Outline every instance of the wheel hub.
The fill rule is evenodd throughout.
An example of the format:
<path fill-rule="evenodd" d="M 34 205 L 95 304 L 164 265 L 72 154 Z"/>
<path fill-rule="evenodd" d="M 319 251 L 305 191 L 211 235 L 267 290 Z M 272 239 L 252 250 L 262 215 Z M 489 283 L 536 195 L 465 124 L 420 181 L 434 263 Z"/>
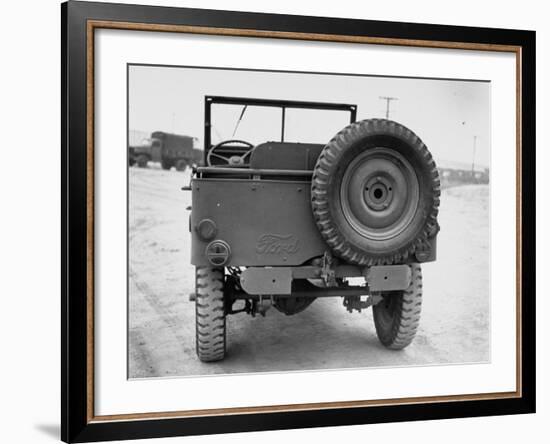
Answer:
<path fill-rule="evenodd" d="M 374 211 L 381 211 L 389 207 L 393 198 L 393 189 L 391 181 L 384 177 L 380 176 L 373 176 L 367 182 L 364 191 L 364 199 L 367 206 Z"/>
<path fill-rule="evenodd" d="M 408 227 L 414 216 L 418 207 L 419 197 L 419 186 L 417 177 L 411 164 L 396 150 L 382 147 L 377 147 L 366 150 L 350 163 L 344 174 L 340 190 L 343 213 L 350 225 L 360 234 L 370 239 L 383 241 L 396 236 Z"/>

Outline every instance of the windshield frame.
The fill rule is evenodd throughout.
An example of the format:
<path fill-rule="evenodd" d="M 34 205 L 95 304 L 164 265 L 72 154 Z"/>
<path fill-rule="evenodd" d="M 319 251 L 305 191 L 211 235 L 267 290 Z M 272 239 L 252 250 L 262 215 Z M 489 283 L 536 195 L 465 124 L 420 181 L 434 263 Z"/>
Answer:
<path fill-rule="evenodd" d="M 286 109 L 306 109 L 321 110 L 346 111 L 350 113 L 350 124 L 356 122 L 357 109 L 357 105 L 351 104 L 300 101 L 261 99 L 236 97 L 214 96 L 205 96 L 205 115 L 204 122 L 205 126 L 204 145 L 204 157 L 205 163 L 208 152 L 212 147 L 211 138 L 212 125 L 211 118 L 212 118 L 211 109 L 213 104 L 241 105 L 244 107 L 250 106 L 269 107 L 281 108 L 281 142 L 284 142 L 286 113 Z"/>

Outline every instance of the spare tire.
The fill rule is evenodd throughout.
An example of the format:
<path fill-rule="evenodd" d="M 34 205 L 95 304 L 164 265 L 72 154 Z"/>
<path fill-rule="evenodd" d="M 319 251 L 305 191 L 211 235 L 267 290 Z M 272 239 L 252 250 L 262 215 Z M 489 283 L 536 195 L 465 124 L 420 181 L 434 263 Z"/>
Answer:
<path fill-rule="evenodd" d="M 318 159 L 313 173 L 311 194 L 313 215 L 321 234 L 335 255 L 351 263 L 363 265 L 389 264 L 416 261 L 415 253 L 425 252 L 428 245 L 428 239 L 436 234 L 439 228 L 437 223 L 440 189 L 440 183 L 436 165 L 426 146 L 417 135 L 402 125 L 386 119 L 369 119 L 351 124 L 342 130 L 325 146 Z"/>

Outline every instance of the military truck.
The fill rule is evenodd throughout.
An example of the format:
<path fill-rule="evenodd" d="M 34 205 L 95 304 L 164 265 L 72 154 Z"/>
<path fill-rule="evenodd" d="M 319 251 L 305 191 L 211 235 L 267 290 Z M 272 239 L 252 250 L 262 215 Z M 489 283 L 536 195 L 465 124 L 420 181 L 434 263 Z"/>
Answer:
<path fill-rule="evenodd" d="M 191 263 L 195 266 L 196 288 L 190 299 L 194 300 L 196 313 L 196 351 L 200 360 L 206 362 L 222 360 L 226 353 L 226 317 L 235 314 L 264 315 L 271 306 L 287 315 L 293 315 L 307 308 L 318 297 L 341 297 L 348 312 L 361 311 L 372 306 L 375 329 L 380 342 L 389 349 L 399 350 L 409 345 L 414 338 L 420 319 L 422 288 L 421 263 L 435 261 L 440 184 L 436 165 L 427 147 L 415 133 L 397 122 L 385 119 L 356 120 L 357 105 L 345 104 L 208 96 L 205 100 L 205 135 L 204 166 L 194 168 L 190 185 L 183 188 L 193 193 L 189 227 L 191 234 Z M 211 131 L 234 125 L 230 138 L 213 143 Z M 234 123 L 210 121 L 214 116 Z M 222 112 L 224 106 L 232 112 Z"/>
<path fill-rule="evenodd" d="M 149 161 L 160 162 L 163 169 L 170 170 L 173 166 L 179 171 L 183 171 L 189 166 L 200 165 L 202 160 L 202 151 L 196 148 L 198 144 L 198 140 L 194 137 L 167 133 L 158 131 L 152 133 L 150 139 L 146 139 L 139 145 L 129 147 L 129 166 L 136 165 L 143 168 L 147 167 Z"/>

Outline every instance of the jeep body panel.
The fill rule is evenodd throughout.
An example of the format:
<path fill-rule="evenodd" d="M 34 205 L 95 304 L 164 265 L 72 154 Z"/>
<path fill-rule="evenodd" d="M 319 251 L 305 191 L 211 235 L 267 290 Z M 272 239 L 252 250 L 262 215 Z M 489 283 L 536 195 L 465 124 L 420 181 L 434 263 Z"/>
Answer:
<path fill-rule="evenodd" d="M 192 208 L 190 226 L 192 237 L 191 263 L 196 266 L 211 266 L 205 254 L 206 248 L 213 240 L 221 240 L 227 243 L 230 249 L 230 257 L 225 266 L 298 266 L 313 258 L 324 254 L 327 247 L 316 226 L 312 215 L 310 199 L 310 181 L 291 180 L 208 178 L 194 178 L 191 183 L 192 193 Z M 216 226 L 216 233 L 213 238 L 204 240 L 199 235 L 198 226 L 202 220 L 211 220 Z"/>

